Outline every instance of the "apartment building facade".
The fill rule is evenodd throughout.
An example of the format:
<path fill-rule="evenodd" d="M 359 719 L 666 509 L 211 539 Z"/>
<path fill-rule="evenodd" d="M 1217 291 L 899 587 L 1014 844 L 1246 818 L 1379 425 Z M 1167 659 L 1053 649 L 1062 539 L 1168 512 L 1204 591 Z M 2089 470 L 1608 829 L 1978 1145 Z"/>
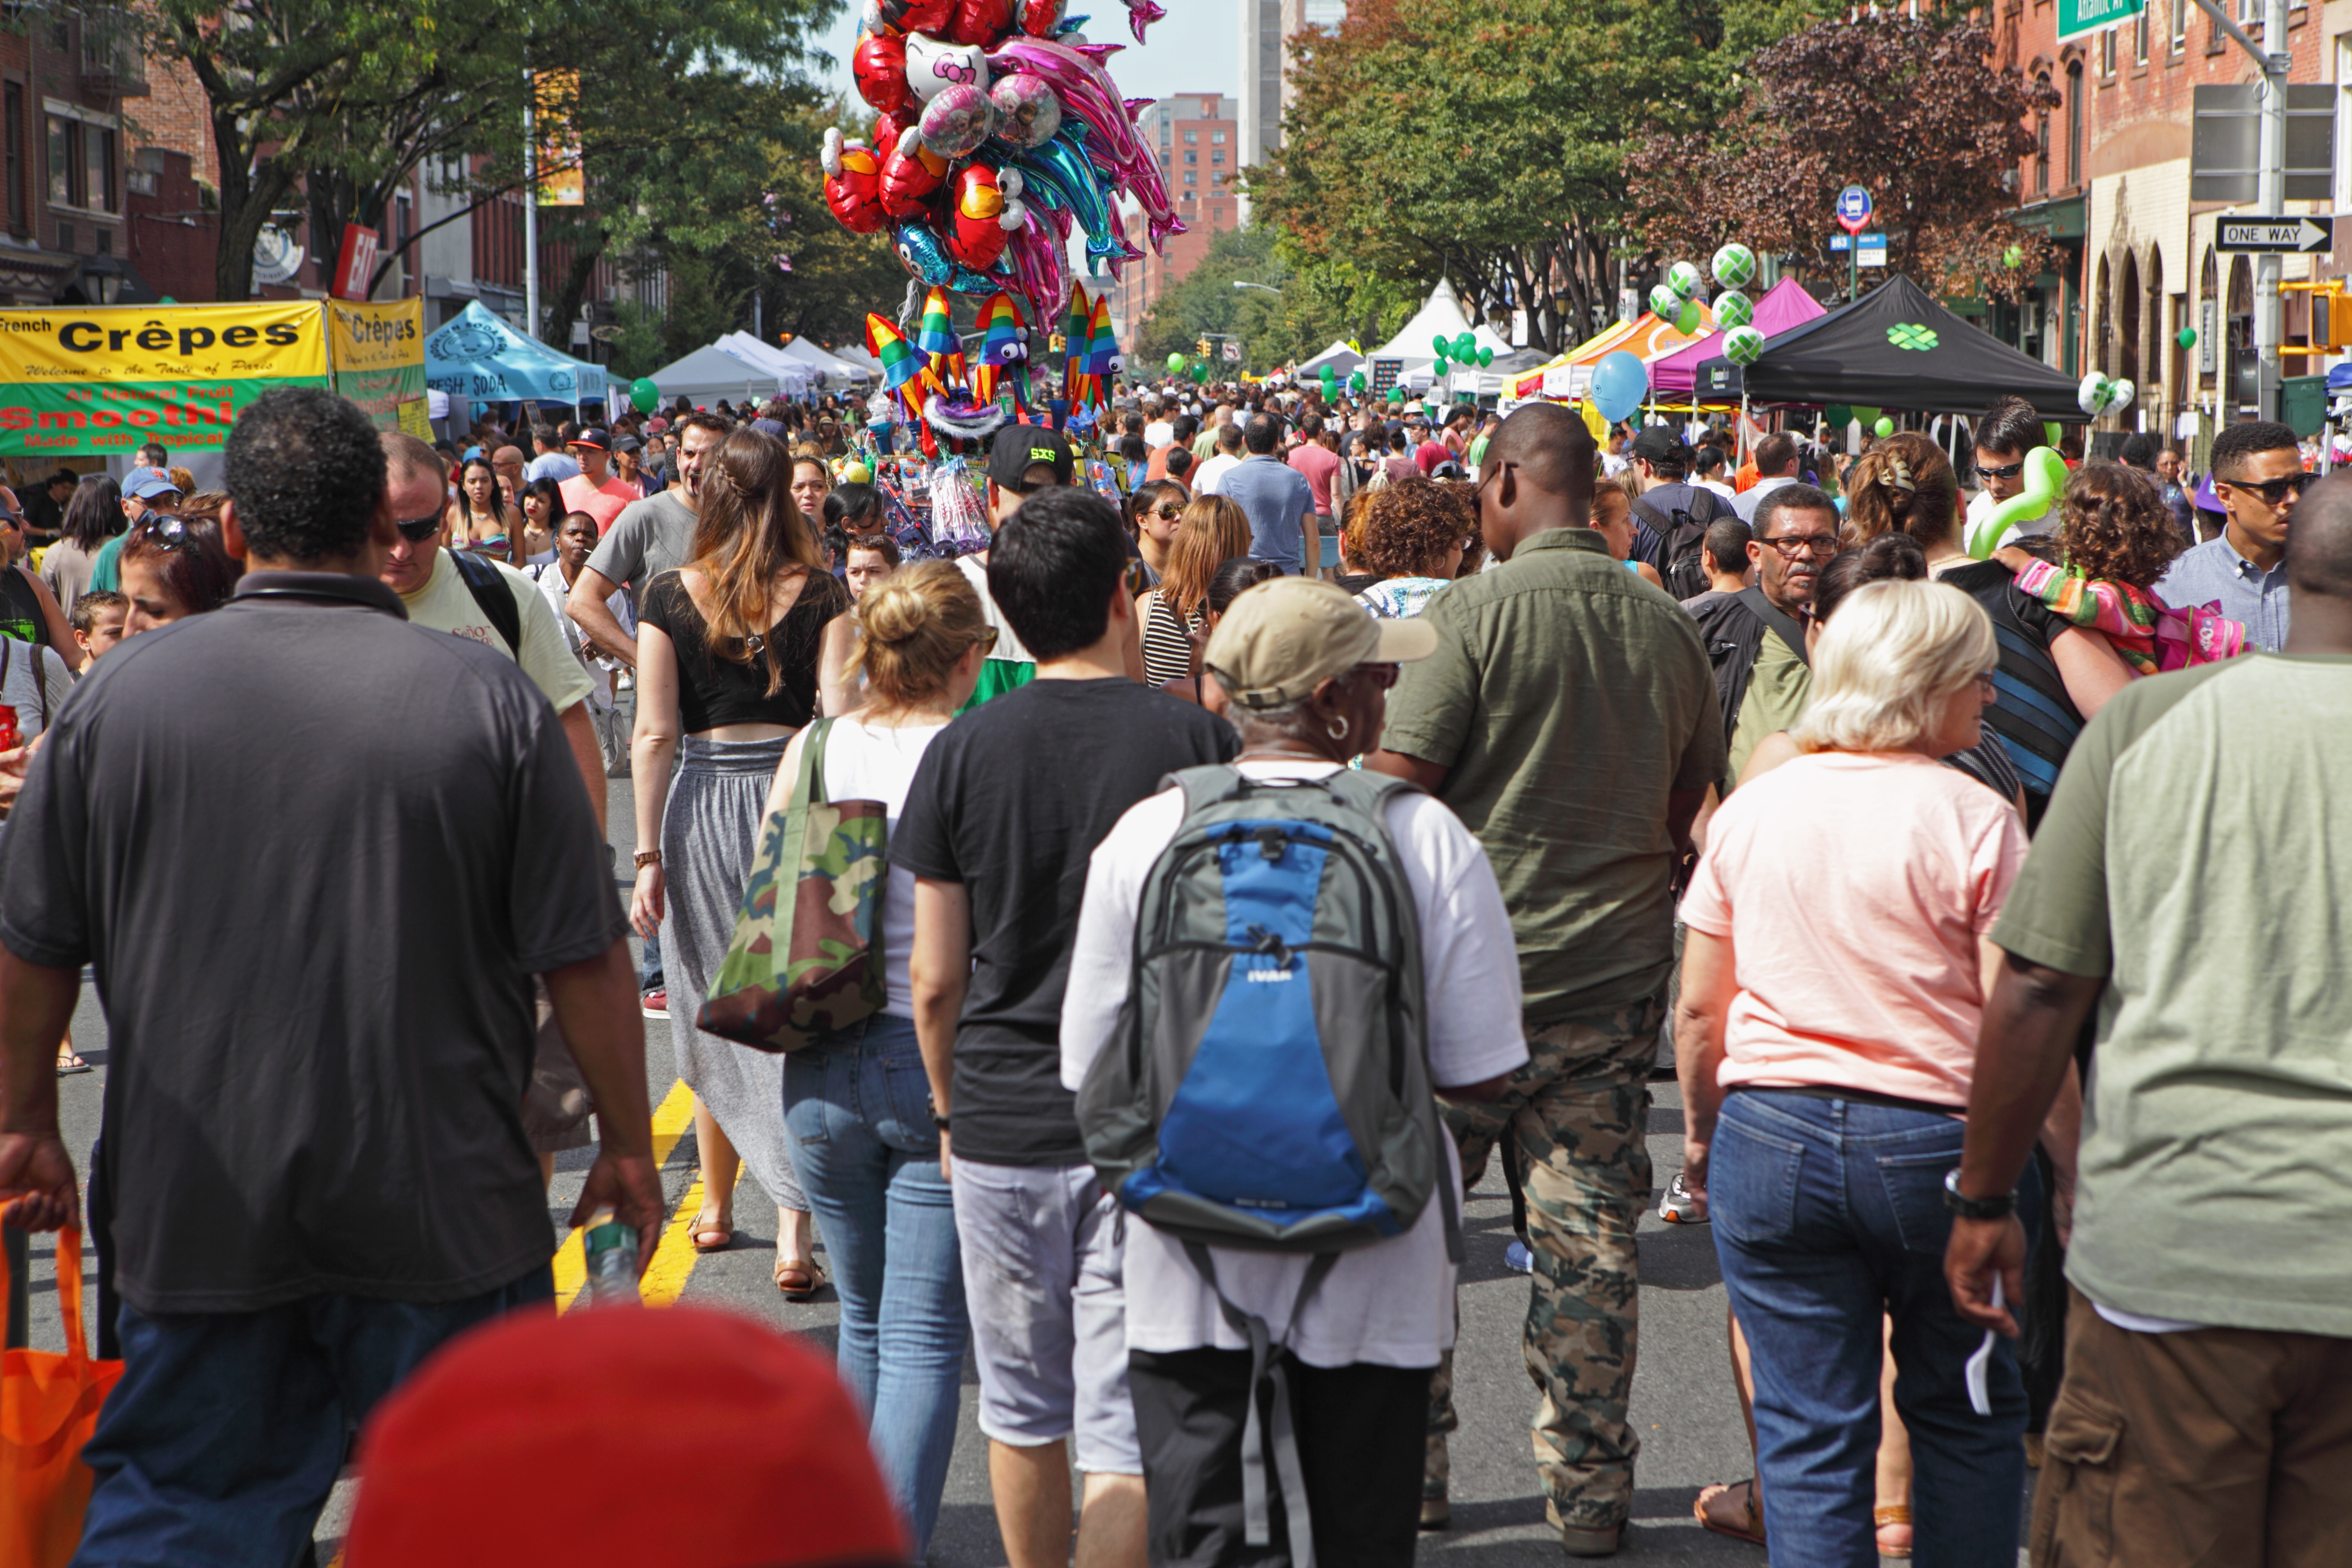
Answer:
<path fill-rule="evenodd" d="M 32 307 L 63 303 L 145 303 L 158 297 L 132 263 L 129 227 L 130 186 L 125 144 L 125 109 L 148 91 L 140 53 L 102 10 L 59 17 L 26 13 L 21 27 L 0 32 L 0 303 Z"/>
<path fill-rule="evenodd" d="M 1113 311 L 1121 341 L 1128 342 L 1155 301 L 1198 266 L 1216 235 L 1239 227 L 1244 218 L 1240 191 L 1232 184 L 1233 175 L 1244 163 L 1238 102 L 1234 97 L 1206 93 L 1181 93 L 1151 104 L 1139 115 L 1138 129 L 1146 144 L 1155 150 L 1174 208 L 1188 228 L 1168 241 L 1165 256 L 1151 252 L 1125 267 L 1113 295 Z M 1130 233 L 1141 233 L 1139 215 L 1130 217 Z"/>

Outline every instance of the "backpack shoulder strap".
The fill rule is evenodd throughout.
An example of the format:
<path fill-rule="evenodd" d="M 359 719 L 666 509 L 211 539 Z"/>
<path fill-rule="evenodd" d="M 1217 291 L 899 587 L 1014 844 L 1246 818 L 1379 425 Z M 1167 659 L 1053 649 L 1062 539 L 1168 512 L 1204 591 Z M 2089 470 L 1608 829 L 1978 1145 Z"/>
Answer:
<path fill-rule="evenodd" d="M 1384 807 L 1392 797 L 1402 793 L 1424 793 L 1419 785 L 1412 781 L 1367 769 L 1342 768 L 1321 781 L 1328 791 L 1337 798 L 1384 824 Z"/>
<path fill-rule="evenodd" d="M 463 552 L 449 551 L 453 564 L 480 609 L 508 646 L 511 657 L 519 660 L 521 634 L 520 613 L 513 596 L 495 565 Z"/>
<path fill-rule="evenodd" d="M 1754 614 L 1764 625 L 1777 634 L 1801 662 L 1810 668 L 1810 659 L 1804 629 L 1793 617 L 1770 603 L 1759 585 L 1743 589 L 1736 597 Z"/>

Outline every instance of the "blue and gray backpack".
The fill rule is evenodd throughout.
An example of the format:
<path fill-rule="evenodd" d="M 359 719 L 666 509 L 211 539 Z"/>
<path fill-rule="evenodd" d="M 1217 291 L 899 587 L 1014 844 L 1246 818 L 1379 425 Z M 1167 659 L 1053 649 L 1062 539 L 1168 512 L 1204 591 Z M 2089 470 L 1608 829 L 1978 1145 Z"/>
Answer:
<path fill-rule="evenodd" d="M 1404 1235 L 1434 1193 L 1444 1205 L 1450 1256 L 1460 1261 L 1460 1229 L 1427 1063 L 1419 935 L 1412 894 L 1383 817 L 1386 803 L 1411 783 L 1345 768 L 1317 781 L 1256 784 L 1229 766 L 1179 772 L 1186 812 L 1175 837 L 1146 878 L 1134 938 L 1130 988 L 1111 1042 L 1092 1066 L 1076 1100 L 1089 1161 L 1127 1210 L 1181 1241 L 1253 1352 L 1253 1382 L 1273 1382 L 1276 1444 L 1294 1568 L 1311 1568 L 1312 1552 L 1279 1347 L 1262 1319 L 1235 1308 L 1218 1287 L 1211 1246 L 1312 1255 L 1292 1321 L 1345 1250 Z M 1242 1444 L 1249 1544 L 1270 1543 L 1257 1399 L 1252 1398 Z"/>

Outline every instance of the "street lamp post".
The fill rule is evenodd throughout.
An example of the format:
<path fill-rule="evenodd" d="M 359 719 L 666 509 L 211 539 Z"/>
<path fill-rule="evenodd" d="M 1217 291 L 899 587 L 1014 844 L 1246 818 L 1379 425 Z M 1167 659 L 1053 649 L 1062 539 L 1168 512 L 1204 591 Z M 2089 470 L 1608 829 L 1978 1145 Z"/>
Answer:
<path fill-rule="evenodd" d="M 1233 281 L 1233 287 L 1237 290 L 1255 289 L 1271 293 L 1278 296 L 1283 292 L 1281 289 L 1259 283 L 1237 279 Z"/>

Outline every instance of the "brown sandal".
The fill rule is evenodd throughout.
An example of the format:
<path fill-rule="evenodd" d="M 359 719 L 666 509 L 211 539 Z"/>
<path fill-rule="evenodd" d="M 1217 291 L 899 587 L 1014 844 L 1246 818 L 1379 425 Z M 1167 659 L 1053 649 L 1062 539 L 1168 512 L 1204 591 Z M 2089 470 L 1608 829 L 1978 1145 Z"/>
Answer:
<path fill-rule="evenodd" d="M 1763 1519 L 1756 1500 L 1756 1480 L 1751 1478 L 1738 1482 L 1713 1484 L 1702 1489 L 1694 1504 L 1694 1517 L 1707 1530 L 1759 1545 L 1766 1544 Z M 1726 1522 L 1709 1513 L 1707 1504 L 1741 1488 L 1746 1488 L 1739 1524 Z"/>
<path fill-rule="evenodd" d="M 694 1250 L 700 1255 L 727 1250 L 731 1247 L 734 1236 L 734 1226 L 730 1215 L 722 1211 L 717 1217 L 706 1220 L 701 1215 L 698 1215 L 688 1233 Z"/>
<path fill-rule="evenodd" d="M 799 1303 L 814 1300 L 828 1283 L 828 1279 L 821 1266 L 813 1258 L 804 1261 L 781 1260 L 774 1270 L 774 1282 L 786 1301 Z"/>
<path fill-rule="evenodd" d="M 1908 1529 L 1912 1524 L 1912 1510 L 1907 1503 L 1877 1505 L 1874 1510 L 1874 1533 L 1893 1526 L 1900 1526 Z M 1882 1539 L 1877 1544 L 1878 1555 L 1884 1559 L 1906 1560 L 1912 1556 L 1916 1542 L 1897 1549 L 1888 1547 Z"/>

